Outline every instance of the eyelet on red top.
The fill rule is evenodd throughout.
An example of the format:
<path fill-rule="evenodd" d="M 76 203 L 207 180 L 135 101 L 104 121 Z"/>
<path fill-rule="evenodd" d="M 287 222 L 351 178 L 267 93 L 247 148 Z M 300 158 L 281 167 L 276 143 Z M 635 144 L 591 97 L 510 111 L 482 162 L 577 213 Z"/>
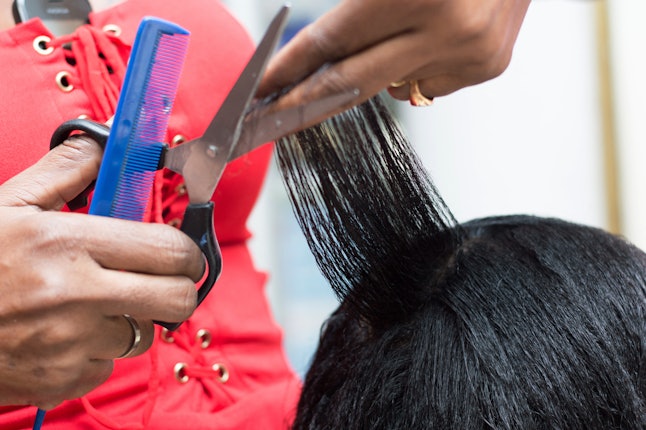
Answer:
<path fill-rule="evenodd" d="M 74 88 L 70 81 L 71 74 L 66 71 L 62 71 L 57 74 L 55 79 L 57 84 L 57 85 L 61 91 L 65 92 L 69 92 L 73 90 Z"/>
<path fill-rule="evenodd" d="M 179 228 L 181 224 L 182 220 L 179 218 L 174 218 L 167 222 L 167 224 L 173 227 Z"/>
<path fill-rule="evenodd" d="M 210 331 L 206 329 L 201 329 L 197 331 L 196 336 L 196 341 L 199 342 L 201 348 L 204 349 L 208 348 L 210 346 L 212 338 Z"/>
<path fill-rule="evenodd" d="M 226 383 L 229 379 L 230 375 L 228 369 L 223 364 L 219 364 L 217 363 L 212 366 L 213 371 L 215 371 L 217 375 L 217 380 L 222 383 Z"/>
<path fill-rule="evenodd" d="M 187 364 L 186 363 L 178 362 L 174 367 L 174 375 L 177 381 L 183 384 L 188 382 L 189 381 L 189 377 L 186 373 Z"/>
<path fill-rule="evenodd" d="M 178 134 L 174 136 L 171 141 L 171 146 L 173 147 L 178 145 L 186 141 L 186 137 L 180 134 Z"/>
<path fill-rule="evenodd" d="M 227 383 L 230 377 L 230 374 L 226 366 L 220 363 L 214 363 L 211 367 L 195 366 L 189 368 L 188 364 L 184 362 L 179 362 L 174 365 L 173 372 L 175 378 L 179 383 L 184 384 L 188 382 L 192 378 L 212 378 L 223 384 Z"/>
<path fill-rule="evenodd" d="M 165 342 L 168 343 L 173 343 L 175 340 L 171 333 L 168 329 L 164 328 L 162 328 L 160 334 L 161 339 Z"/>
<path fill-rule="evenodd" d="M 176 194 L 179 196 L 183 196 L 187 194 L 187 188 L 185 184 L 186 183 L 180 183 L 175 189 Z"/>
<path fill-rule="evenodd" d="M 102 29 L 104 32 L 113 34 L 116 37 L 120 36 L 122 32 L 121 28 L 117 25 L 113 24 L 106 24 Z"/>
<path fill-rule="evenodd" d="M 54 47 L 47 45 L 52 39 L 47 36 L 42 35 L 35 38 L 32 45 L 35 51 L 39 54 L 44 56 L 49 55 L 54 51 Z"/>

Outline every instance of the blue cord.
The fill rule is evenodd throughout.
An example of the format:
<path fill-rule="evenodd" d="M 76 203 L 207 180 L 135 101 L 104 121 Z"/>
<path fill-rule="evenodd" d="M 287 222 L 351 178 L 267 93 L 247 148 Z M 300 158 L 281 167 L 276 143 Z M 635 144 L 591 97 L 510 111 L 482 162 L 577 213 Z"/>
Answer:
<path fill-rule="evenodd" d="M 46 411 L 42 409 L 39 408 L 37 412 L 34 424 L 32 430 L 40 430 L 42 426 L 45 416 Z"/>

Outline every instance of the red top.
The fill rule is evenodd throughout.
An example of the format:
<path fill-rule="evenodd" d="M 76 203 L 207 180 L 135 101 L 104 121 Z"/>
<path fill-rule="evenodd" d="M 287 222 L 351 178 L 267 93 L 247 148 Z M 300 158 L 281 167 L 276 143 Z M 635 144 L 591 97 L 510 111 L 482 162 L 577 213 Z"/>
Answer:
<path fill-rule="evenodd" d="M 245 224 L 260 190 L 272 148 L 267 145 L 229 165 L 213 197 L 215 204 L 215 228 L 223 255 L 223 272 L 212 292 L 186 323 L 168 339 L 158 329 L 152 349 L 140 357 L 116 361 L 113 375 L 107 382 L 81 399 L 70 401 L 47 413 L 44 428 L 49 429 L 208 429 L 262 429 L 285 428 L 291 418 L 300 389 L 300 382 L 287 363 L 282 347 L 282 333 L 272 318 L 264 291 L 266 276 L 255 269 L 245 242 L 250 236 Z M 0 183 L 32 164 L 47 152 L 51 133 L 63 121 L 83 115 L 105 122 L 114 112 L 127 58 L 140 20 L 145 15 L 157 16 L 177 23 L 191 31 L 189 49 L 167 136 L 169 144 L 199 136 L 204 130 L 252 53 L 252 43 L 244 30 L 218 2 L 211 0 L 184 0 L 180 2 L 153 0 L 129 0 L 112 8 L 91 15 L 91 24 L 80 28 L 70 37 L 55 39 L 37 18 L 0 33 L 0 68 L 4 69 L 0 100 L 10 104 L 11 110 L 0 117 Z M 188 201 L 181 176 L 165 171 L 156 177 L 149 220 L 177 225 Z M 32 407 L 0 407 L 0 429 L 31 429 L 36 410 Z M 48 54 L 37 53 L 33 41 L 40 36 L 48 36 L 54 49 Z M 56 78 L 59 72 L 68 72 L 60 87 Z M 71 41 L 72 50 L 64 49 L 63 44 Z M 176 376 L 186 376 L 188 380 L 181 383 Z"/>

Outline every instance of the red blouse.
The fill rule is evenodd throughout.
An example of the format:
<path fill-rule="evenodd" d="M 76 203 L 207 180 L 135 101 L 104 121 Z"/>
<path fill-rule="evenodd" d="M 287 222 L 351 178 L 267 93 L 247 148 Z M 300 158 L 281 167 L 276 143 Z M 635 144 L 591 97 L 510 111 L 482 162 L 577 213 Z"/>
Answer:
<path fill-rule="evenodd" d="M 158 327 L 153 347 L 141 357 L 116 361 L 114 373 L 107 382 L 83 398 L 67 402 L 47 413 L 44 429 L 275 429 L 288 427 L 300 389 L 300 382 L 288 364 L 282 348 L 282 334 L 272 317 L 264 292 L 266 276 L 255 269 L 245 241 L 249 238 L 246 221 L 260 191 L 271 153 L 270 144 L 229 164 L 213 197 L 216 210 L 214 224 L 223 254 L 223 271 L 211 294 L 176 333 L 163 333 Z M 0 66 L 4 71 L 4 81 L 0 88 L 0 99 L 12 108 L 0 117 L 0 183 L 29 166 L 47 152 L 51 132 L 63 121 L 83 115 L 102 122 L 114 113 L 122 77 L 138 24 L 143 16 L 152 15 L 175 22 L 191 31 L 189 50 L 167 135 L 168 143 L 173 145 L 202 133 L 251 55 L 252 43 L 244 30 L 220 3 L 212 0 L 129 0 L 112 8 L 91 15 L 91 24 L 80 28 L 70 37 L 55 39 L 37 18 L 0 33 Z M 166 171 L 157 175 L 148 219 L 178 225 L 188 200 L 181 176 Z M 2 407 L 0 411 L 0 429 L 30 429 L 35 415 L 34 407 Z M 35 43 L 42 35 L 52 40 L 44 45 Z"/>

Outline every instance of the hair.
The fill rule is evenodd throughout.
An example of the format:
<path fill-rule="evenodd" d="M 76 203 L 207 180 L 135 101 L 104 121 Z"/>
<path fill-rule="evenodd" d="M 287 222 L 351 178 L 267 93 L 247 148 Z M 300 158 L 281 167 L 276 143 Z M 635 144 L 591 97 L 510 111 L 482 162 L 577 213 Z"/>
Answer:
<path fill-rule="evenodd" d="M 559 220 L 527 216 L 492 217 L 459 224 L 450 213 L 403 133 L 378 97 L 316 126 L 280 140 L 277 146 L 278 163 L 297 218 L 320 269 L 342 303 L 323 326 L 319 345 L 307 374 L 293 427 L 297 429 L 534 429 L 539 428 L 576 429 L 646 428 L 646 255 L 625 240 L 600 230 Z"/>

